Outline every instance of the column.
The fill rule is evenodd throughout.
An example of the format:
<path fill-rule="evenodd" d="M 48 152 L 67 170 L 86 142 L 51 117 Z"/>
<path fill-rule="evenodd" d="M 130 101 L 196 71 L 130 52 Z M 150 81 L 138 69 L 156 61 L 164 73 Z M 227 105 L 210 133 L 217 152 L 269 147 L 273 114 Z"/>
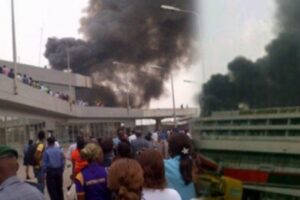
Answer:
<path fill-rule="evenodd" d="M 157 118 L 156 120 L 155 118 L 156 124 L 156 126 L 155 126 L 157 130 L 161 129 L 161 123 L 162 119 L 161 118 Z"/>

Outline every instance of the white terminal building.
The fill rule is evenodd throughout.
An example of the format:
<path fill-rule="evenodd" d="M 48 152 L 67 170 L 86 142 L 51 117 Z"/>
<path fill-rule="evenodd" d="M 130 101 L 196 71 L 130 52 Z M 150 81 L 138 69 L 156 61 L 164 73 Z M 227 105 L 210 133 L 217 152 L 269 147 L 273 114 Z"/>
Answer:
<path fill-rule="evenodd" d="M 118 107 L 98 107 L 77 105 L 48 94 L 46 92 L 23 83 L 20 81 L 16 81 L 16 94 L 14 87 L 14 79 L 10 78 L 3 74 L 0 75 L 0 144 L 9 144 L 15 146 L 23 145 L 29 139 L 35 139 L 37 131 L 44 130 L 53 133 L 56 138 L 61 142 L 71 142 L 75 140 L 78 135 L 83 134 L 96 137 L 114 137 L 117 129 L 122 123 L 127 127 L 133 128 L 136 124 L 136 120 L 147 119 L 151 119 L 156 120 L 157 125 L 161 125 L 161 120 L 173 117 L 173 109 L 130 109 Z M 17 73 L 24 74 L 55 92 L 62 92 L 71 96 L 71 99 L 81 99 L 77 91 L 82 88 L 92 88 L 93 82 L 92 78 L 87 76 L 55 70 L 36 67 L 22 64 L 17 64 Z M 183 119 L 189 119 L 198 116 L 199 110 L 196 108 L 176 108 L 176 113 L 178 120 Z M 5 65 L 9 68 L 14 67 L 12 62 L 0 60 L 0 67 Z"/>
<path fill-rule="evenodd" d="M 245 192 L 250 194 L 251 199 L 290 199 L 288 200 L 300 199 L 300 107 L 283 107 L 281 108 L 273 108 L 227 111 L 213 112 L 210 116 L 198 118 L 194 123 L 193 137 L 201 150 L 201 153 L 217 162 L 222 168 L 223 174 L 243 181 Z"/>

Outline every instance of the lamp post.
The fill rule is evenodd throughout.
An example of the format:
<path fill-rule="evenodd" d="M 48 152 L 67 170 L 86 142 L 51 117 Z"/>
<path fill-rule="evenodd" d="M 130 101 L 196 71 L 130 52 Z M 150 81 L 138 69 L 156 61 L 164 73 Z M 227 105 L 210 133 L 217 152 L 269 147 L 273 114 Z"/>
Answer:
<path fill-rule="evenodd" d="M 12 37 L 13 53 L 13 61 L 14 65 L 13 63 L 14 75 L 14 94 L 16 95 L 18 94 L 17 87 L 17 57 L 16 42 L 15 25 L 14 7 L 14 0 L 11 0 L 11 12 L 12 28 Z"/>
<path fill-rule="evenodd" d="M 174 88 L 173 76 L 172 71 L 170 74 L 171 84 L 172 100 L 173 110 L 174 126 L 176 129 L 177 125 L 177 121 L 176 116 L 177 118 L 176 111 L 175 99 Z M 156 65 L 150 65 L 151 68 L 159 69 L 160 70 L 164 70 L 164 68 L 160 66 Z"/>
<path fill-rule="evenodd" d="M 198 18 L 200 19 L 201 18 L 200 14 L 196 12 L 191 10 L 187 10 L 172 6 L 168 5 L 161 5 L 161 9 L 177 12 L 185 13 L 194 15 Z M 202 68 L 202 72 L 203 78 L 202 76 L 203 82 L 204 84 L 206 76 L 205 67 L 204 61 L 203 57 L 205 56 L 202 56 L 201 62 Z M 203 52 L 202 53 L 203 55 Z"/>
<path fill-rule="evenodd" d="M 129 78 L 127 73 L 126 80 L 126 85 L 127 89 L 126 93 L 127 105 L 127 112 L 129 113 L 130 108 L 130 104 L 129 91 Z M 111 62 L 115 65 L 129 65 L 129 64 L 116 61 Z"/>
<path fill-rule="evenodd" d="M 198 17 L 200 17 L 200 13 L 199 15 L 198 13 L 191 10 L 186 10 L 176 7 L 168 5 L 161 5 L 161 9 L 173 11 L 178 12 L 189 13 L 194 15 Z"/>
<path fill-rule="evenodd" d="M 184 80 L 185 83 L 195 84 L 199 84 L 198 83 L 197 81 L 189 80 Z"/>
<path fill-rule="evenodd" d="M 69 96 L 68 100 L 69 100 L 70 111 L 72 111 L 72 97 L 71 99 L 72 94 L 71 89 L 72 91 L 71 86 L 71 73 L 70 58 L 70 54 L 68 46 L 66 47 L 67 61 L 68 73 L 68 77 L 69 81 L 68 82 L 69 92 Z"/>

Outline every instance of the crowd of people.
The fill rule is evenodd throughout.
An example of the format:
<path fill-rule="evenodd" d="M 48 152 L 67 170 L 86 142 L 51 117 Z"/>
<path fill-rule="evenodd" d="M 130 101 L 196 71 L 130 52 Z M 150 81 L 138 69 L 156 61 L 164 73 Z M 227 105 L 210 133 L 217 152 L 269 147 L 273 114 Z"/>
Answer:
<path fill-rule="evenodd" d="M 19 181 L 16 175 L 17 167 L 12 170 L 9 177 L 2 179 L 4 173 L 1 169 L 1 165 L 7 165 L 2 161 L 1 148 L 8 148 L 7 152 L 15 165 L 18 155 L 14 150 L 6 146 L 0 148 L 0 199 L 12 189 L 13 185 L 10 185 L 12 179 L 18 182 L 20 189 L 27 189 L 28 199 L 35 200 L 44 199 L 44 189 L 46 185 L 51 200 L 63 200 L 65 196 L 63 192 L 63 175 L 67 159 L 72 162 L 72 172 L 70 176 L 72 180 L 72 184 L 69 188 L 75 187 L 76 193 L 76 199 L 81 200 L 189 200 L 197 197 L 193 181 L 193 175 L 196 172 L 195 163 L 192 157 L 192 149 L 191 140 L 186 131 L 165 132 L 161 131 L 157 131 L 151 134 L 144 135 L 140 130 L 127 131 L 123 128 L 117 129 L 117 136 L 113 138 L 97 139 L 92 137 L 88 138 L 78 137 L 76 143 L 70 145 L 66 154 L 55 144 L 55 138 L 51 136 L 47 138 L 45 143 L 45 133 L 42 131 L 38 133 L 38 140 L 35 142 L 30 141 L 25 150 L 24 164 L 33 166 L 39 192 L 33 188 L 28 189 L 29 186 Z M 30 146 L 34 148 L 33 158 L 34 162 L 30 161 Z M 12 196 L 19 194 L 10 194 Z M 10 197 L 9 199 L 18 199 Z"/>
<path fill-rule="evenodd" d="M 18 81 L 22 82 L 22 83 L 32 87 L 40 90 L 50 95 L 58 98 L 65 101 L 69 101 L 69 95 L 63 92 L 56 91 L 56 92 L 50 89 L 47 85 L 43 84 L 38 81 L 35 80 L 31 77 L 26 74 L 17 73 L 16 77 Z M 15 77 L 15 73 L 13 68 L 10 68 L 5 65 L 1 66 L 0 67 L 0 74 L 6 75 L 8 77 L 14 79 Z M 88 102 L 86 102 L 82 100 L 72 100 L 72 103 L 77 105 L 84 106 L 88 106 Z"/>

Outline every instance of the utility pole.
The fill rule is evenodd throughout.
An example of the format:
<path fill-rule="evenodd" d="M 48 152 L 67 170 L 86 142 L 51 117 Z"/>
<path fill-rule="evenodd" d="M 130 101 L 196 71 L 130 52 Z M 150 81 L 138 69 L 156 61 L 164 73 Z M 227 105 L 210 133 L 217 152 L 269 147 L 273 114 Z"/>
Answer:
<path fill-rule="evenodd" d="M 69 95 L 68 102 L 69 100 L 70 111 L 72 111 L 72 97 L 71 99 L 72 95 L 71 80 L 71 74 L 70 59 L 70 54 L 69 49 L 70 48 L 66 47 L 67 59 L 68 74 L 69 82 L 68 87 L 69 85 Z"/>
<path fill-rule="evenodd" d="M 14 6 L 14 0 L 11 0 L 11 12 L 12 28 L 12 37 L 13 53 L 13 61 L 14 77 L 14 94 L 16 95 L 18 94 L 17 87 L 17 55 L 16 44 L 15 23 Z"/>

